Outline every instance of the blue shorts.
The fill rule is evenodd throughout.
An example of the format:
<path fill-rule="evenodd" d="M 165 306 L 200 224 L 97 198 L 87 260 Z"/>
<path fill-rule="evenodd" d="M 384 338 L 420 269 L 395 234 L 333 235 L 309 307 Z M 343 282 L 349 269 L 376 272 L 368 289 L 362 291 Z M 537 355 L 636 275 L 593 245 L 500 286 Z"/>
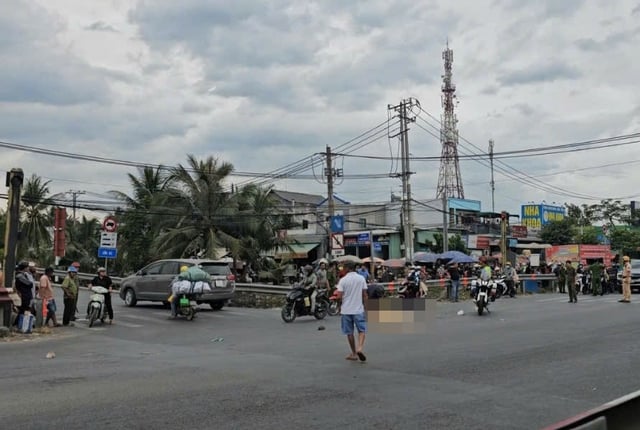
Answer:
<path fill-rule="evenodd" d="M 343 335 L 350 335 L 354 334 L 354 325 L 359 333 L 366 333 L 366 321 L 365 314 L 363 313 L 358 315 L 341 315 L 341 327 Z"/>

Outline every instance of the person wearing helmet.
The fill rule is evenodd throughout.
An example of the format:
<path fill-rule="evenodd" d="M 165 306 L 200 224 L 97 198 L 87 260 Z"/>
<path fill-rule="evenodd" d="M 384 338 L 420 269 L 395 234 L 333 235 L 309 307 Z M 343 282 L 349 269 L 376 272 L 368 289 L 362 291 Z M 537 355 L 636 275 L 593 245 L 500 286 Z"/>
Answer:
<path fill-rule="evenodd" d="M 114 317 L 111 299 L 111 293 L 113 290 L 113 283 L 111 279 L 106 272 L 106 268 L 100 266 L 97 271 L 98 275 L 93 278 L 90 282 L 88 287 L 91 292 L 92 287 L 96 286 L 100 286 L 105 288 L 109 290 L 109 293 L 103 294 L 104 298 L 105 309 L 108 315 L 109 319 L 109 324 L 113 324 L 113 317 Z M 89 303 L 87 306 L 87 316 L 89 313 Z"/>
<path fill-rule="evenodd" d="M 630 258 L 627 256 L 623 256 L 623 270 L 622 275 L 623 281 L 622 285 L 623 293 L 623 299 L 619 302 L 626 303 L 631 303 L 631 269 Z"/>
<path fill-rule="evenodd" d="M 484 281 L 488 281 L 491 280 L 492 276 L 492 271 L 488 263 L 487 259 L 483 256 L 479 260 L 482 267 L 481 270 L 480 275 L 480 279 Z"/>
<path fill-rule="evenodd" d="M 317 288 L 318 280 L 317 275 L 315 274 L 311 265 L 306 265 L 304 268 L 304 277 L 302 283 L 303 287 L 307 292 L 307 294 L 310 294 L 311 304 L 311 312 L 313 315 L 315 308 L 315 304 L 317 293 L 316 286 Z"/>
<path fill-rule="evenodd" d="M 175 292 L 173 287 L 177 284 L 175 283 L 185 279 L 181 277 L 187 274 L 186 273 L 190 268 L 186 265 L 182 265 L 180 268 L 180 273 L 173 280 L 170 287 L 171 293 L 169 298 L 169 302 L 171 307 L 171 314 L 170 318 L 172 319 L 177 317 L 178 313 L 178 300 L 179 295 L 176 288 Z"/>
<path fill-rule="evenodd" d="M 76 320 L 76 312 L 78 312 L 78 308 L 77 304 L 78 304 L 79 291 L 75 298 L 74 309 L 75 309 L 73 314 L 71 318 L 71 322 Z M 79 273 L 80 273 L 81 266 L 79 262 L 75 261 L 70 265 L 76 268 L 78 274 Z"/>
<path fill-rule="evenodd" d="M 67 275 L 63 281 L 61 288 L 63 289 L 64 297 L 63 326 L 75 325 L 71 322 L 70 322 L 75 313 L 76 303 L 76 299 L 78 295 L 78 282 L 77 277 L 78 269 L 73 266 L 69 266 L 67 270 Z"/>
<path fill-rule="evenodd" d="M 18 309 L 18 315 L 21 315 L 30 310 L 33 299 L 32 287 L 33 285 L 28 273 L 28 262 L 20 261 L 16 268 L 15 283 L 15 287 L 21 301 L 21 305 Z M 15 325 L 18 325 L 18 318 L 16 318 Z"/>

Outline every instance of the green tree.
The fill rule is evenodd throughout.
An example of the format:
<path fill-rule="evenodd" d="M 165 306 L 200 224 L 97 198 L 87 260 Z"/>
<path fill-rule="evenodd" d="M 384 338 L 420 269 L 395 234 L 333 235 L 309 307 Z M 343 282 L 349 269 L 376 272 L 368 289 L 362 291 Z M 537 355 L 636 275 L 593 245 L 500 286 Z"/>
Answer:
<path fill-rule="evenodd" d="M 262 251 L 267 251 L 284 246 L 284 242 L 277 235 L 278 230 L 287 229 L 290 219 L 277 211 L 277 201 L 271 193 L 271 189 L 254 186 L 249 186 L 244 188 L 238 199 L 238 212 L 237 217 L 238 223 L 235 227 L 235 236 L 240 239 L 238 243 L 239 247 L 232 252 L 233 258 L 239 258 L 252 264 L 255 269 L 259 270 L 259 263 Z"/>
<path fill-rule="evenodd" d="M 617 200 L 602 200 L 600 204 L 595 206 L 596 215 L 598 220 L 601 220 L 605 223 L 611 225 L 614 229 L 616 224 L 628 224 L 631 219 L 630 207 Z"/>
<path fill-rule="evenodd" d="M 155 207 L 153 211 L 166 214 L 162 217 L 162 230 L 154 242 L 154 246 L 162 257 L 183 257 L 198 256 L 204 258 L 216 258 L 216 248 L 225 248 L 235 253 L 240 249 L 239 241 L 232 233 L 237 230 L 237 217 L 240 192 L 225 191 L 224 182 L 234 169 L 230 163 L 220 162 L 211 156 L 204 160 L 200 160 L 189 154 L 187 166 L 179 165 L 171 170 L 170 185 L 165 192 L 165 198 L 161 206 Z"/>
<path fill-rule="evenodd" d="M 598 218 L 599 205 L 591 205 L 583 204 L 580 206 L 573 204 L 566 204 L 567 212 L 566 218 L 572 220 L 573 224 L 579 227 L 587 227 L 592 225 Z"/>
<path fill-rule="evenodd" d="M 464 253 L 468 253 L 466 246 L 462 238 L 459 234 L 455 234 L 450 236 L 448 242 L 448 251 L 459 251 Z M 434 233 L 433 237 L 435 241 L 427 241 L 426 245 L 427 245 L 431 252 L 438 253 L 442 253 L 444 248 L 443 243 L 443 235 L 440 233 Z"/>
<path fill-rule="evenodd" d="M 119 239 L 119 248 L 123 251 L 116 262 L 117 270 L 126 273 L 137 270 L 153 260 L 157 255 L 152 245 L 154 238 L 158 236 L 160 231 L 159 214 L 153 213 L 154 209 L 161 206 L 168 183 L 168 170 L 161 166 L 156 169 L 149 167 L 139 168 L 139 177 L 128 173 L 128 178 L 132 188 L 131 196 L 119 191 L 110 191 L 113 196 L 124 203 L 124 209 L 116 213 L 119 223 L 118 235 Z"/>
<path fill-rule="evenodd" d="M 598 233 L 595 228 L 591 227 L 587 227 L 585 228 L 581 228 L 582 232 L 576 230 L 576 236 L 574 242 L 581 244 L 599 244 L 600 242 L 598 239 Z"/>
<path fill-rule="evenodd" d="M 61 265 L 66 266 L 75 261 L 79 262 L 81 266 L 81 271 L 89 273 L 94 272 L 100 264 L 97 257 L 101 227 L 101 223 L 95 218 L 90 219 L 83 215 L 80 221 L 74 222 L 73 218 L 68 218 L 66 222 L 66 240 L 65 257 L 60 261 Z"/>
<path fill-rule="evenodd" d="M 573 219 L 568 218 L 562 219 L 564 220 L 550 222 L 542 227 L 539 236 L 543 241 L 552 245 L 564 245 L 572 243 L 577 232 Z"/>
<path fill-rule="evenodd" d="M 52 221 L 52 217 L 50 209 L 52 202 L 49 196 L 49 187 L 50 181 L 44 181 L 38 176 L 34 174 L 25 181 L 22 194 L 21 221 L 21 239 L 18 245 L 18 254 L 20 258 L 37 260 L 41 264 L 46 264 L 52 260 L 52 237 L 51 233 Z"/>
<path fill-rule="evenodd" d="M 640 255 L 638 251 L 640 248 L 640 232 L 635 230 L 621 228 L 610 230 L 611 248 L 631 257 L 636 258 Z"/>

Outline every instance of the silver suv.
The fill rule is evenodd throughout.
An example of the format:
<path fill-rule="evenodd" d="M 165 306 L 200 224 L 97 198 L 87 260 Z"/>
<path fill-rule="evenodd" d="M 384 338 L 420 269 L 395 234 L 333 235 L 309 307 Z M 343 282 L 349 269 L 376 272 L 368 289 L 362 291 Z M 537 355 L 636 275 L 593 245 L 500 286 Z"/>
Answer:
<path fill-rule="evenodd" d="M 153 262 L 132 275 L 122 279 L 119 292 L 120 297 L 128 307 L 134 307 L 138 301 L 153 301 L 166 303 L 170 293 L 170 285 L 173 280 L 180 272 L 180 266 L 198 266 L 211 275 L 213 292 L 200 295 L 197 303 L 207 303 L 215 310 L 220 310 L 235 294 L 235 278 L 230 269 L 229 263 L 215 260 L 185 259 L 167 259 Z"/>

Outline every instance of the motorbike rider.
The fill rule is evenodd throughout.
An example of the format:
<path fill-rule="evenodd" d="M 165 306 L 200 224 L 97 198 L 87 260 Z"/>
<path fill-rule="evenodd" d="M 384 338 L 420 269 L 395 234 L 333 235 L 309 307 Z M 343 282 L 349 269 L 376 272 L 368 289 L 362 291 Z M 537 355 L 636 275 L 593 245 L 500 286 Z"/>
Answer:
<path fill-rule="evenodd" d="M 311 304 L 311 313 L 315 312 L 315 305 L 317 293 L 317 289 L 318 279 L 316 274 L 315 274 L 311 265 L 306 265 L 304 268 L 304 279 L 303 277 L 302 285 L 307 294 L 310 294 Z"/>
<path fill-rule="evenodd" d="M 485 256 L 481 256 L 479 259 L 479 263 L 482 265 L 478 278 L 482 281 L 489 282 L 492 278 L 492 271 Z M 475 299 L 477 292 L 477 288 L 472 292 L 472 295 Z"/>
<path fill-rule="evenodd" d="M 189 267 L 185 265 L 180 267 L 180 274 L 173 279 L 171 283 L 171 295 L 169 300 L 171 307 L 171 318 L 176 318 L 178 314 L 178 307 L 179 293 L 177 290 L 177 285 L 175 288 L 174 286 L 177 281 L 181 280 L 180 275 L 188 271 Z"/>
<path fill-rule="evenodd" d="M 113 311 L 111 300 L 111 293 L 113 290 L 113 283 L 111 279 L 106 272 L 106 268 L 102 267 L 98 267 L 98 275 L 94 277 L 88 285 L 89 291 L 92 291 L 92 287 L 96 286 L 100 286 L 107 289 L 108 293 L 103 294 L 105 301 L 104 299 L 105 310 L 108 315 L 109 319 L 109 324 L 113 324 L 113 320 L 114 316 Z M 89 313 L 89 304 L 87 310 L 87 316 Z"/>

